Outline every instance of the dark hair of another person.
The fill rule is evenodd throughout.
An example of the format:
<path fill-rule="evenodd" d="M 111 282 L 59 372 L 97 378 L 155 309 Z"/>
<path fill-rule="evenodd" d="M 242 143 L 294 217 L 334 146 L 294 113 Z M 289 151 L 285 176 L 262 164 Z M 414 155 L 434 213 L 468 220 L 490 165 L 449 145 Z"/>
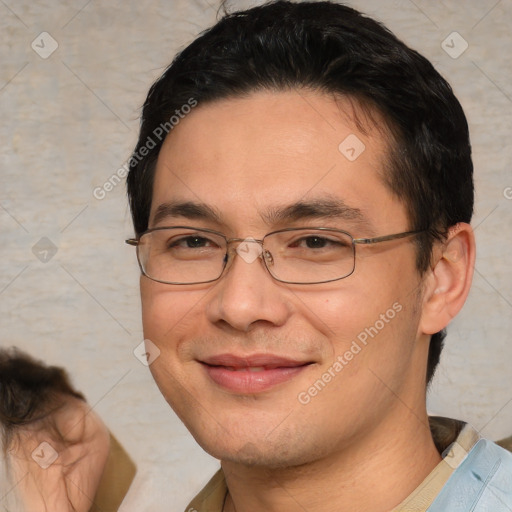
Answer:
<path fill-rule="evenodd" d="M 443 240 L 449 227 L 461 222 L 471 222 L 474 198 L 471 152 L 467 122 L 463 111 L 450 86 L 424 57 L 408 47 L 381 24 L 346 6 L 329 2 L 298 2 L 276 1 L 244 11 L 228 14 L 179 53 L 164 73 L 152 86 L 143 107 L 139 139 L 129 163 L 127 186 L 135 232 L 138 236 L 148 228 L 155 166 L 163 140 L 155 140 L 154 130 L 166 122 L 192 98 L 200 105 L 219 100 L 241 97 L 260 90 L 277 91 L 309 89 L 353 100 L 372 119 L 372 111 L 385 120 L 390 145 L 383 177 L 389 188 L 405 204 L 411 225 L 404 229 L 426 229 L 425 233 L 416 237 L 418 271 L 422 274 L 429 268 L 434 240 Z M 445 335 L 444 330 L 432 336 L 425 381 L 430 382 L 439 361 Z M 151 137 L 157 145 L 142 157 L 140 152 Z"/>
<path fill-rule="evenodd" d="M 52 413 L 63 405 L 65 396 L 85 400 L 84 396 L 73 388 L 65 371 L 61 368 L 53 366 L 48 366 L 15 348 L 11 349 L 0 349 L 0 429 L 3 433 L 2 439 L 4 449 L 8 446 L 12 435 L 18 427 L 34 424 L 51 417 Z"/>

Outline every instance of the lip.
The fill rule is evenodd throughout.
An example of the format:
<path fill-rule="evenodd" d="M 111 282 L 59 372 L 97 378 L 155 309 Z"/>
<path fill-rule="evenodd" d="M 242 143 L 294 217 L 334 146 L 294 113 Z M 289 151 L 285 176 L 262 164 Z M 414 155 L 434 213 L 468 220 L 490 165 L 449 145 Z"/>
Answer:
<path fill-rule="evenodd" d="M 271 354 L 254 354 L 246 356 L 238 356 L 231 354 L 220 354 L 200 361 L 211 380 L 221 387 L 237 393 L 250 394 L 266 391 L 281 383 L 288 381 L 304 371 L 313 361 L 301 361 Z"/>

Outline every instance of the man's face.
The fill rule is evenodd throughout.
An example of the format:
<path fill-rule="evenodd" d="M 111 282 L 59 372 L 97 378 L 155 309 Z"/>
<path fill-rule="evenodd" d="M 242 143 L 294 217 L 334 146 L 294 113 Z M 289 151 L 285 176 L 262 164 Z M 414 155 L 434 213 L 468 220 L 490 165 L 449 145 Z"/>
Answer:
<path fill-rule="evenodd" d="M 222 278 L 214 283 L 198 285 L 167 285 L 141 277 L 144 335 L 162 351 L 150 368 L 162 393 L 202 447 L 216 458 L 272 467 L 289 466 L 309 462 L 357 444 L 384 426 L 393 428 L 407 415 L 424 407 L 424 367 L 428 345 L 417 327 L 421 313 L 420 278 L 415 267 L 415 249 L 410 238 L 357 247 L 355 272 L 345 279 L 317 285 L 292 285 L 274 281 L 259 258 L 249 263 L 238 254 Z M 404 204 L 385 187 L 383 173 L 387 144 L 382 131 L 373 127 L 366 135 L 356 129 L 349 102 L 316 92 L 259 92 L 242 99 L 231 99 L 198 106 L 168 136 L 158 158 L 149 227 L 185 225 L 221 231 L 228 237 L 261 239 L 268 232 L 289 227 L 328 227 L 346 230 L 355 238 L 385 235 L 409 230 Z M 320 210 L 328 203 L 337 203 L 338 212 Z M 186 202 L 209 207 L 192 209 L 178 206 Z M 352 134 L 365 144 L 355 147 L 353 137 L 339 147 Z M 299 203 L 309 207 L 292 208 Z"/>

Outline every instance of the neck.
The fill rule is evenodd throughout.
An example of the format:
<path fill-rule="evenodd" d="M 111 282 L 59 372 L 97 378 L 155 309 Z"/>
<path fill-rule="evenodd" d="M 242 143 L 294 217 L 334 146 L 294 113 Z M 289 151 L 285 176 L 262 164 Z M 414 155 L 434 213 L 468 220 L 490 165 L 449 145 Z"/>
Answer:
<path fill-rule="evenodd" d="M 260 467 L 248 467 L 235 462 L 223 461 L 222 465 L 229 491 L 224 512 L 276 512 L 284 510 L 291 512 L 359 512 L 366 509 L 375 512 L 387 512 L 397 506 L 414 491 L 439 462 L 441 458 L 435 447 L 428 425 L 428 418 L 425 410 L 421 415 L 411 413 L 399 423 L 389 421 L 381 424 L 369 434 L 340 450 L 335 450 L 327 457 L 300 466 L 275 469 Z"/>

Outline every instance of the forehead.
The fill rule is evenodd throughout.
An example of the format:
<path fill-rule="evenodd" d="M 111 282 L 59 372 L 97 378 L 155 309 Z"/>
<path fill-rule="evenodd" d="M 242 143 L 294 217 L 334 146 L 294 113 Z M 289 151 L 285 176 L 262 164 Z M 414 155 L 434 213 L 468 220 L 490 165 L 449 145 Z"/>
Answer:
<path fill-rule="evenodd" d="M 211 206 L 221 223 L 228 220 L 271 224 L 272 210 L 278 211 L 297 203 L 337 201 L 353 211 L 357 210 L 366 218 L 381 215 L 384 221 L 402 213 L 403 207 L 384 184 L 383 175 L 388 149 L 386 130 L 376 114 L 370 120 L 354 101 L 311 91 L 265 92 L 199 105 L 175 127 L 165 140 L 157 162 L 150 222 L 151 227 L 162 204 L 187 201 Z"/>

